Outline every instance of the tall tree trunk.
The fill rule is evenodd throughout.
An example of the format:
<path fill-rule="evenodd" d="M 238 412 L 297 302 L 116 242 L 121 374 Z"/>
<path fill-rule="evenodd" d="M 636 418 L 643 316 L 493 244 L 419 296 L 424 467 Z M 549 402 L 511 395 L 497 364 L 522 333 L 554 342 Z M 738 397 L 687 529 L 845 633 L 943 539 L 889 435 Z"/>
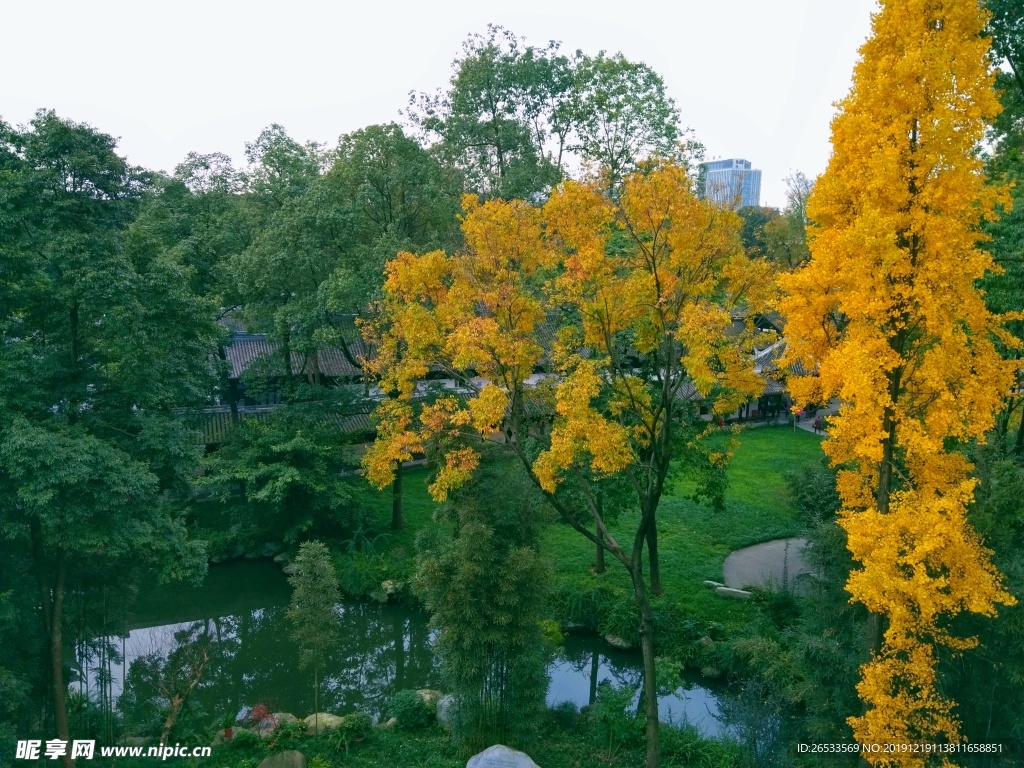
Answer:
<path fill-rule="evenodd" d="M 650 593 L 656 596 L 660 596 L 663 592 L 660 577 L 660 563 L 658 550 L 657 525 L 652 521 L 648 528 L 646 537 L 649 561 L 650 585 Z"/>
<path fill-rule="evenodd" d="M 402 461 L 396 461 L 395 475 L 392 485 L 392 510 L 391 529 L 397 531 L 401 530 L 404 526 L 403 518 L 402 497 Z"/>
<path fill-rule="evenodd" d="M 643 575 L 643 570 L 639 553 L 634 553 L 633 564 L 630 571 L 639 612 L 640 620 L 639 630 L 643 663 L 643 702 L 646 721 L 645 729 L 647 745 L 647 752 L 645 768 L 659 768 L 660 758 L 658 707 L 653 630 L 653 616 Z"/>
<path fill-rule="evenodd" d="M 888 514 L 892 490 L 894 451 L 896 436 L 896 427 L 894 405 L 886 408 L 883 419 L 883 429 L 886 436 L 883 442 L 883 455 L 879 467 L 878 484 L 876 490 L 876 503 L 879 513 L 883 515 Z M 879 614 L 871 613 L 868 620 L 868 637 L 870 658 L 880 654 L 883 646 L 885 626 L 885 617 Z M 889 393 L 892 403 L 897 403 L 901 388 L 902 368 L 896 368 L 889 375 Z M 902 339 L 898 338 L 896 344 L 902 347 Z"/>
<path fill-rule="evenodd" d="M 68 718 L 66 704 L 66 689 L 63 672 L 63 639 L 62 632 L 64 595 L 65 591 L 66 567 L 62 555 L 58 561 L 50 608 L 50 651 L 52 690 L 54 709 L 55 730 L 57 738 L 68 743 L 69 748 L 61 758 L 65 768 L 72 768 L 75 764 L 70 755 L 70 744 Z"/>

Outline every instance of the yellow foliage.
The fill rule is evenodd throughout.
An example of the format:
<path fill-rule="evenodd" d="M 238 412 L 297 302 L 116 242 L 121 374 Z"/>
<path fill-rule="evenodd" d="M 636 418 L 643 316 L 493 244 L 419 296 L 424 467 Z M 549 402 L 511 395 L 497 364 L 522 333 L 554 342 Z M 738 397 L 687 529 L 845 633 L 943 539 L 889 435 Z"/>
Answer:
<path fill-rule="evenodd" d="M 952 637 L 943 627 L 962 610 L 993 616 L 998 605 L 1013 604 L 980 540 L 965 518 L 975 487 L 966 458 L 949 447 L 984 436 L 1014 378 L 1014 366 L 1000 358 L 994 343 L 1004 319 L 990 314 L 974 285 L 994 264 L 978 246 L 980 221 L 991 218 L 1006 192 L 986 186 L 975 149 L 999 106 L 992 89 L 983 16 L 978 3 L 947 0 L 883 0 L 855 71 L 853 87 L 832 127 L 833 156 L 810 201 L 812 260 L 802 269 L 780 279 L 790 358 L 819 375 L 791 379 L 791 390 L 801 403 L 839 398 L 843 403 L 824 448 L 839 472 L 838 489 L 844 506 L 840 518 L 859 569 L 847 584 L 852 597 L 887 620 L 882 651 L 864 667 L 859 693 L 870 708 L 851 723 L 861 743 L 904 743 L 960 739 L 952 704 L 937 692 L 934 646 L 968 647 L 972 640 Z M 895 761 L 874 753 L 866 756 L 874 765 L 925 765 L 904 755 Z"/>
<path fill-rule="evenodd" d="M 432 439 L 443 441 L 447 459 L 430 491 L 441 499 L 468 479 L 480 456 L 471 444 L 507 430 L 510 419 L 520 418 L 525 401 L 554 405 L 548 445 L 532 466 L 544 489 L 553 492 L 565 472 L 581 468 L 599 476 L 630 470 L 658 438 L 668 412 L 683 408 L 676 391 L 691 381 L 722 407 L 758 394 L 763 386 L 739 340 L 727 335 L 733 305 L 748 298 L 763 276 L 744 256 L 739 239 L 741 219 L 694 196 L 683 168 L 668 165 L 626 179 L 620 200 L 612 200 L 600 188 L 567 181 L 541 209 L 521 201 L 463 199 L 466 248 L 456 255 L 400 253 L 390 264 L 377 318 L 363 329 L 379 354 L 368 368 L 404 407 L 381 407 L 381 420 L 390 422 L 365 460 L 369 478 L 378 485 L 392 481 L 387 462 L 402 451 Z M 472 391 L 465 408 L 454 398 L 441 398 L 414 416 L 409 406 L 416 396 L 416 382 L 432 370 L 444 370 Z M 528 394 L 525 383 L 543 360 L 559 378 Z M 645 356 L 652 374 L 637 376 L 635 355 Z M 547 350 L 537 341 L 544 325 L 555 334 Z"/>

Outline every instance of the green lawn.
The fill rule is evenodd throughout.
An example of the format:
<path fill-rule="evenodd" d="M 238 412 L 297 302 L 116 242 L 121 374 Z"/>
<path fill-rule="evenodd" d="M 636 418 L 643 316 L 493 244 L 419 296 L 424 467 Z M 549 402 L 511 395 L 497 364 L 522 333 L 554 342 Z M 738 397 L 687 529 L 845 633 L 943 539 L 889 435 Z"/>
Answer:
<path fill-rule="evenodd" d="M 706 579 L 721 581 L 724 558 L 734 549 L 775 538 L 791 536 L 799 533 L 799 518 L 786 489 L 783 472 L 821 462 L 821 436 L 785 427 L 763 427 L 742 431 L 727 471 L 729 483 L 723 513 L 688 498 L 693 487 L 683 478 L 661 504 L 658 524 L 664 597 L 661 604 L 671 604 L 674 611 L 702 623 L 715 623 L 727 628 L 750 622 L 754 609 L 750 604 L 721 598 L 701 584 Z M 568 526 L 556 523 L 545 533 L 544 548 L 554 562 L 561 593 L 583 594 L 602 590 L 621 602 L 621 621 L 632 625 L 631 595 L 624 568 L 607 556 L 608 573 L 596 577 L 590 572 L 594 561 L 594 546 Z M 431 524 L 435 505 L 426 492 L 427 469 L 410 467 L 403 478 L 405 531 L 387 534 L 377 551 L 392 560 L 400 578 L 410 574 L 416 532 Z M 390 517 L 391 493 L 364 486 L 359 492 L 363 503 L 378 511 L 379 530 L 385 530 Z M 627 544 L 635 518 L 625 514 L 613 531 Z M 724 447 L 728 437 L 719 438 Z"/>
<path fill-rule="evenodd" d="M 764 427 L 743 431 L 739 436 L 739 443 L 729 464 L 725 511 L 717 512 L 708 505 L 687 499 L 693 487 L 683 479 L 673 490 L 673 494 L 663 499 L 657 516 L 664 599 L 675 604 L 686 615 L 698 621 L 729 625 L 748 621 L 752 613 L 750 604 L 723 599 L 701 584 L 706 579 L 721 581 L 724 558 L 734 549 L 776 538 L 792 536 L 799 532 L 799 518 L 784 483 L 783 472 L 821 461 L 821 438 L 805 431 L 782 427 Z M 558 575 L 584 590 L 601 584 L 626 592 L 629 586 L 624 569 L 608 557 L 608 573 L 598 578 L 589 573 L 594 560 L 594 546 L 566 525 L 553 525 L 545 538 L 545 549 L 555 558 Z M 636 517 L 625 516 L 612 531 L 628 545 Z"/>

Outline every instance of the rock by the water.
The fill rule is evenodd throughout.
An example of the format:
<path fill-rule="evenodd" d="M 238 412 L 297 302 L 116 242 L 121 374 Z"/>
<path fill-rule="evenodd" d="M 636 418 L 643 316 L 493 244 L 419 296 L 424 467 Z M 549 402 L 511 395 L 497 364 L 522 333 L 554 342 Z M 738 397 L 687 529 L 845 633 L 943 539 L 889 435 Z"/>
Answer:
<path fill-rule="evenodd" d="M 404 587 L 404 582 L 393 580 L 386 580 L 382 582 L 381 581 L 380 590 L 387 598 L 393 596 L 401 592 Z"/>
<path fill-rule="evenodd" d="M 420 696 L 427 707 L 431 712 L 436 712 L 437 707 L 437 703 L 443 696 L 442 692 L 434 689 L 420 689 L 416 691 Z"/>
<path fill-rule="evenodd" d="M 454 715 L 454 710 L 455 698 L 451 695 L 444 695 L 436 701 L 436 719 L 444 726 L 450 729 Z"/>
<path fill-rule="evenodd" d="M 322 733 L 328 730 L 336 729 L 342 724 L 343 718 L 339 716 L 327 713 L 318 713 L 307 716 L 304 720 L 306 724 L 306 729 L 308 733 Z"/>
<path fill-rule="evenodd" d="M 294 574 L 298 572 L 298 566 L 294 563 L 289 563 L 283 567 L 283 571 L 286 575 L 290 575 Z"/>
<path fill-rule="evenodd" d="M 610 645 L 616 648 L 627 650 L 631 649 L 635 646 L 631 642 L 623 638 L 613 635 L 606 635 L 604 639 Z"/>
<path fill-rule="evenodd" d="M 385 722 L 377 724 L 378 725 L 375 727 L 387 729 L 394 728 L 398 722 L 396 717 L 392 717 Z"/>
<path fill-rule="evenodd" d="M 273 562 L 283 565 L 289 563 L 291 559 L 290 555 L 286 552 L 281 552 L 273 557 Z"/>
<path fill-rule="evenodd" d="M 746 600 L 752 597 L 752 593 L 748 591 L 726 587 L 725 586 L 716 588 L 715 592 L 719 595 L 736 599 Z"/>
<path fill-rule="evenodd" d="M 258 768 L 306 768 L 307 763 L 303 754 L 296 750 L 288 750 L 269 757 L 260 762 Z"/>
<path fill-rule="evenodd" d="M 500 744 L 492 746 L 471 758 L 465 768 L 539 768 L 535 762 L 526 754 Z"/>

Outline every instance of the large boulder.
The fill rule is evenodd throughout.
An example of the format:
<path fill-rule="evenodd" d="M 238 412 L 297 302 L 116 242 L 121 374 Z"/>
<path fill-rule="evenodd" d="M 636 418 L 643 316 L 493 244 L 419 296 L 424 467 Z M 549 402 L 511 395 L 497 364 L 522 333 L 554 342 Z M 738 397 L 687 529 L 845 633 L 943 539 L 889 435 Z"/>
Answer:
<path fill-rule="evenodd" d="M 466 768 L 539 768 L 535 762 L 526 754 L 500 744 L 494 745 L 472 757 L 467 763 Z"/>
<path fill-rule="evenodd" d="M 260 762 L 258 768 L 306 768 L 307 763 L 303 754 L 296 750 L 288 750 L 266 758 Z"/>
<path fill-rule="evenodd" d="M 452 722 L 454 718 L 454 713 L 455 697 L 451 695 L 444 695 L 436 701 L 436 717 L 437 721 L 450 730 L 452 726 Z"/>
<path fill-rule="evenodd" d="M 343 718 L 339 716 L 327 713 L 316 713 L 306 717 L 304 721 L 306 724 L 306 731 L 309 733 L 322 733 L 328 730 L 336 729 L 343 723 Z"/>

